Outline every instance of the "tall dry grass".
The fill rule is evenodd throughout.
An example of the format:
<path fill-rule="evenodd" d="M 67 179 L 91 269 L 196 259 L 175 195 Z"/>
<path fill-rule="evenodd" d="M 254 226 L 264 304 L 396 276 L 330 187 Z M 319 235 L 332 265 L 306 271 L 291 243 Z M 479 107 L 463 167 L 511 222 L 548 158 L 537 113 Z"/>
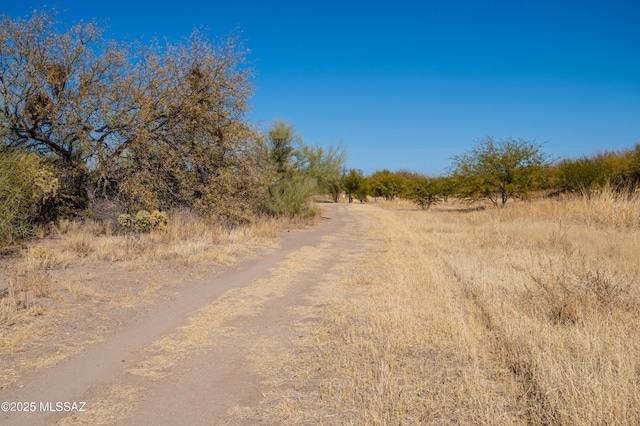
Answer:
<path fill-rule="evenodd" d="M 212 225 L 193 213 L 186 211 L 177 211 L 171 214 L 167 227 L 146 233 L 127 233 L 112 222 L 74 221 L 64 219 L 51 226 L 50 238 L 37 241 L 11 258 L 0 259 L 2 271 L 0 275 L 0 326 L 15 323 L 40 311 L 39 302 L 56 297 L 51 278 L 51 271 L 72 268 L 76 265 L 85 263 L 98 264 L 102 263 L 121 264 L 127 271 L 152 269 L 163 263 L 170 262 L 174 265 L 182 268 L 200 264 L 230 264 L 236 262 L 253 249 L 275 244 L 275 237 L 284 229 L 312 223 L 308 221 L 259 217 L 249 224 L 230 228 Z"/>
<path fill-rule="evenodd" d="M 14 262 L 6 261 L 0 276 L 0 325 L 13 324 L 24 318 L 40 314 L 42 310 L 38 302 L 43 299 L 53 298 L 53 292 L 49 273 L 52 269 L 66 267 L 70 261 L 69 256 L 54 253 L 51 249 L 40 246 L 34 246 L 21 252 L 20 259 Z"/>
<path fill-rule="evenodd" d="M 81 225 L 65 222 L 57 228 L 59 237 L 63 240 L 62 251 L 70 253 L 78 258 L 88 257 L 107 262 L 123 262 L 131 270 L 147 268 L 158 262 L 173 261 L 182 261 L 185 265 L 194 262 L 205 262 L 226 259 L 223 263 L 229 263 L 228 256 L 233 252 L 238 254 L 248 249 L 271 243 L 280 231 L 293 223 L 271 218 L 257 218 L 251 223 L 231 228 L 210 224 L 191 211 L 175 211 L 170 216 L 167 226 L 145 233 L 129 232 L 109 222 L 102 224 L 87 222 Z"/>
<path fill-rule="evenodd" d="M 326 296 L 332 299 L 323 326 L 317 331 L 315 367 L 300 373 L 320 381 L 320 411 L 338 413 L 337 422 L 352 424 L 640 424 L 640 286 L 639 277 L 640 228 L 633 212 L 639 212 L 636 194 L 621 197 L 608 191 L 590 200 L 578 198 L 514 203 L 503 209 L 470 210 L 463 205 L 445 204 L 424 213 L 399 204 L 383 210 L 373 204 L 355 207 L 377 249 L 355 258 Z"/>

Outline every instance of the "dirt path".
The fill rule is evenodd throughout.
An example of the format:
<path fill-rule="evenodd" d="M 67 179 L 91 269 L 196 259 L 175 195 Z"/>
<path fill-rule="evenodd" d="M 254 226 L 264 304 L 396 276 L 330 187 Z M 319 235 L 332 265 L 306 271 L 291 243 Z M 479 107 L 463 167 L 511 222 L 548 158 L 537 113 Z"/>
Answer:
<path fill-rule="evenodd" d="M 175 299 L 161 302 L 149 313 L 106 341 L 53 367 L 25 377 L 20 384 L 0 390 L 0 402 L 33 403 L 31 412 L 2 412 L 0 423 L 13 425 L 53 424 L 235 424 L 250 423 L 243 414 L 259 405 L 264 394 L 281 384 L 261 381 L 260 369 L 279 369 L 286 372 L 287 357 L 295 357 L 291 350 L 296 339 L 295 327 L 282 325 L 314 320 L 302 313 L 312 288 L 349 252 L 364 248 L 353 236 L 352 218 L 348 205 L 332 205 L 326 208 L 322 224 L 313 230 L 286 233 L 279 249 L 232 267 L 219 276 Z M 67 411 L 67 407 L 84 411 Z"/>

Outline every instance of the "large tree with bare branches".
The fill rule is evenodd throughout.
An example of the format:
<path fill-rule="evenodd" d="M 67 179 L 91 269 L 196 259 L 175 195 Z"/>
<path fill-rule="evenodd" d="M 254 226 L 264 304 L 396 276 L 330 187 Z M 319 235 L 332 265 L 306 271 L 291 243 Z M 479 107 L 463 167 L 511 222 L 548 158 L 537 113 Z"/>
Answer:
<path fill-rule="evenodd" d="M 185 205 L 196 208 L 208 215 L 233 220 L 241 220 L 249 214 L 263 188 L 260 159 L 251 146 L 256 134 L 245 119 L 248 98 L 252 95 L 251 69 L 246 60 L 246 51 L 234 36 L 212 43 L 200 32 L 196 31 L 182 43 L 119 43 L 103 40 L 100 26 L 94 22 L 65 26 L 56 20 L 56 13 L 42 12 L 25 19 L 3 18 L 0 24 L 0 111 L 6 133 L 2 140 L 2 147 L 34 152 L 45 157 L 58 166 L 61 182 L 67 189 L 68 202 L 82 208 L 90 196 L 118 196 L 134 208 L 162 208 Z"/>

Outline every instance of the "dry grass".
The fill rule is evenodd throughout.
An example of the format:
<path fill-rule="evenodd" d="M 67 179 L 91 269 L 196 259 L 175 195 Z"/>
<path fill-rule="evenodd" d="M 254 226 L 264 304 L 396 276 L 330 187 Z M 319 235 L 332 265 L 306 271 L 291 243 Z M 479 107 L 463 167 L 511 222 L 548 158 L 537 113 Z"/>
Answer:
<path fill-rule="evenodd" d="M 231 264 L 241 255 L 254 248 L 273 244 L 275 238 L 280 231 L 290 224 L 280 220 L 265 218 L 258 218 L 253 223 L 234 228 L 226 228 L 209 224 L 190 212 L 178 211 L 171 215 L 168 226 L 161 230 L 156 230 L 146 234 L 132 234 L 105 236 L 93 242 L 94 254 L 99 260 L 111 262 L 125 262 L 128 270 L 148 269 L 157 261 L 173 261 L 187 268 L 193 263 L 204 263 Z"/>
<path fill-rule="evenodd" d="M 272 376 L 275 384 L 264 396 L 273 404 L 264 418 L 291 424 L 328 423 L 355 424 L 640 424 L 640 261 L 640 206 L 637 196 L 604 191 L 588 200 L 578 198 L 509 203 L 503 210 L 448 202 L 424 212 L 401 200 L 350 206 L 358 218 L 356 235 L 373 242 L 367 252 L 350 254 L 317 290 L 306 320 L 297 325 L 303 338 L 284 359 L 287 378 Z M 283 227 L 268 220 L 251 228 L 233 230 L 204 228 L 187 215 L 165 231 L 139 236 L 100 236 L 79 252 L 68 245 L 76 260 L 94 257 L 114 262 L 130 262 L 135 269 L 156 261 L 194 262 L 200 259 L 228 262 L 248 244 L 264 244 Z M 275 271 L 278 279 L 237 290 L 193 315 L 185 326 L 150 348 L 147 360 L 129 371 L 148 378 L 166 377 L 174 365 L 190 353 L 208 349 L 218 337 L 234 331 L 225 327 L 234 316 L 260 311 L 265 301 L 281 294 L 289 280 L 306 260 L 293 258 Z M 66 257 L 45 252 L 25 255 L 25 269 L 42 274 L 67 265 Z M 268 340 L 256 342 L 260 350 L 276 353 L 281 349 Z M 82 294 L 86 291 L 80 284 L 67 291 Z M 312 257 L 331 252 L 318 246 Z M 256 416 L 239 408 L 239 415 Z"/>
<path fill-rule="evenodd" d="M 89 261 L 115 263 L 121 261 L 128 271 L 152 269 L 158 262 L 174 261 L 177 266 L 189 267 L 196 263 L 232 264 L 253 248 L 274 244 L 277 233 L 288 227 L 304 225 L 290 221 L 267 218 L 259 218 L 249 225 L 228 229 L 208 224 L 194 214 L 178 211 L 172 215 L 168 227 L 146 234 L 115 233 L 111 222 L 100 224 L 91 221 L 77 222 L 62 220 L 52 227 L 52 234 L 55 238 L 38 243 L 22 251 L 19 259 L 12 261 L 4 259 L 6 273 L 0 277 L 0 325 L 17 321 L 23 308 L 30 308 L 34 299 L 53 296 L 49 276 L 49 271 L 69 268 L 76 264 Z M 88 294 L 81 284 L 64 287 L 73 295 Z"/>
<path fill-rule="evenodd" d="M 284 227 L 304 225 L 261 217 L 249 225 L 231 229 L 211 226 L 196 216 L 183 212 L 176 212 L 165 229 L 143 234 L 126 234 L 109 222 L 75 221 L 63 220 L 51 227 L 49 238 L 40 240 L 12 256 L 1 259 L 0 272 L 0 353 L 13 354 L 26 349 L 24 362 L 13 360 L 23 366 L 28 356 L 39 358 L 50 356 L 36 353 L 58 350 L 40 345 L 40 340 L 45 335 L 51 341 L 52 325 L 60 312 L 66 312 L 65 318 L 70 318 L 76 310 L 101 310 L 109 311 L 134 308 L 142 304 L 153 303 L 157 298 L 163 278 L 146 271 L 162 269 L 208 268 L 212 265 L 226 265 L 236 263 L 256 248 L 275 246 L 275 237 Z M 6 369 L 0 369 L 0 378 L 12 376 L 17 367 L 7 362 Z M 73 353 L 70 345 L 59 356 L 63 358 Z M 102 331 L 95 330 L 88 333 L 98 340 Z M 144 271 L 144 283 L 136 279 L 138 271 Z M 101 271 L 95 274 L 79 271 Z"/>
<path fill-rule="evenodd" d="M 140 387 L 132 385 L 124 385 L 114 384 L 109 388 L 108 392 L 97 401 L 88 403 L 83 412 L 78 412 L 55 423 L 62 426 L 81 425 L 108 425 L 119 424 L 127 417 L 133 406 L 133 402 L 144 397 L 144 389 Z"/>
<path fill-rule="evenodd" d="M 53 294 L 47 272 L 40 270 L 34 270 L 27 266 L 23 265 L 19 265 L 19 267 L 5 270 L 0 281 L 0 325 L 13 325 L 23 320 L 27 320 L 31 317 L 42 314 L 44 309 L 38 303 L 39 299 L 51 297 Z"/>
<path fill-rule="evenodd" d="M 85 257 L 89 255 L 94 249 L 93 242 L 94 236 L 91 234 L 83 230 L 76 233 L 69 234 L 65 241 L 64 246 L 64 250 L 68 252 L 73 253 L 80 257 Z"/>
<path fill-rule="evenodd" d="M 167 226 L 149 233 L 124 232 L 123 228 L 117 229 L 112 222 L 98 223 L 90 221 L 78 222 L 62 220 L 53 227 L 53 232 L 62 242 L 54 251 L 48 248 L 44 249 L 57 259 L 61 257 L 67 260 L 61 264 L 54 264 L 49 267 L 65 267 L 74 261 L 88 257 L 99 261 L 128 263 L 129 270 L 145 269 L 155 262 L 171 260 L 185 260 L 189 262 L 198 257 L 204 262 L 214 261 L 220 252 L 221 263 L 230 263 L 229 253 L 234 250 L 240 253 L 252 248 L 271 244 L 279 232 L 289 227 L 296 227 L 312 224 L 313 221 L 297 221 L 260 217 L 256 218 L 252 223 L 232 228 L 227 228 L 206 223 L 202 218 L 189 211 L 176 211 L 171 214 Z"/>
<path fill-rule="evenodd" d="M 472 209 L 451 202 L 425 212 L 399 202 L 356 206 L 366 238 L 375 241 L 375 250 L 351 259 L 315 296 L 323 326 L 308 330 L 307 349 L 287 370 L 295 379 L 292 386 L 269 397 L 282 402 L 279 415 L 284 423 L 409 424 L 640 424 L 640 289 L 637 255 L 640 251 L 640 229 L 629 213 L 638 207 L 633 196 L 610 199 L 571 199 L 513 203 L 504 209 Z M 307 398 L 312 391 L 318 398 Z"/>

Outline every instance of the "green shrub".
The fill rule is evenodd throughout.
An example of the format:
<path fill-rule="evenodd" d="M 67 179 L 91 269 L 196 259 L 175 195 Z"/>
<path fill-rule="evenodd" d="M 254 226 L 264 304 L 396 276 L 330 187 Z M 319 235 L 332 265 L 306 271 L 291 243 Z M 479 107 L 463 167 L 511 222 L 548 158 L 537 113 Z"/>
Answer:
<path fill-rule="evenodd" d="M 135 228 L 136 231 L 148 231 L 152 229 L 162 229 L 168 225 L 168 213 L 155 210 L 152 214 L 145 210 L 140 210 L 133 217 L 127 213 L 119 215 L 118 222 L 122 227 L 128 229 Z"/>
<path fill-rule="evenodd" d="M 270 214 L 277 216 L 297 216 L 303 214 L 307 208 L 310 199 L 316 192 L 317 187 L 316 183 L 313 179 L 303 176 L 296 176 L 287 180 L 282 180 L 269 189 L 269 196 L 264 203 L 264 209 Z"/>
<path fill-rule="evenodd" d="M 137 229 L 142 231 L 150 229 L 151 225 L 151 215 L 148 211 L 144 210 L 140 210 L 136 215 L 135 220 L 135 225 Z"/>
<path fill-rule="evenodd" d="M 118 222 L 122 227 L 127 228 L 127 229 L 132 227 L 133 222 L 132 217 L 128 214 L 122 214 L 118 216 Z"/>
<path fill-rule="evenodd" d="M 156 210 L 151 214 L 150 221 L 151 227 L 154 229 L 162 229 L 167 226 L 168 222 L 168 217 L 166 212 L 163 212 Z"/>
<path fill-rule="evenodd" d="M 42 221 L 43 212 L 49 202 L 57 197 L 59 187 L 59 183 L 47 163 L 37 155 L 5 150 L 0 152 L 0 250 L 4 250 L 19 240 L 30 238 L 35 235 L 35 225 Z"/>

